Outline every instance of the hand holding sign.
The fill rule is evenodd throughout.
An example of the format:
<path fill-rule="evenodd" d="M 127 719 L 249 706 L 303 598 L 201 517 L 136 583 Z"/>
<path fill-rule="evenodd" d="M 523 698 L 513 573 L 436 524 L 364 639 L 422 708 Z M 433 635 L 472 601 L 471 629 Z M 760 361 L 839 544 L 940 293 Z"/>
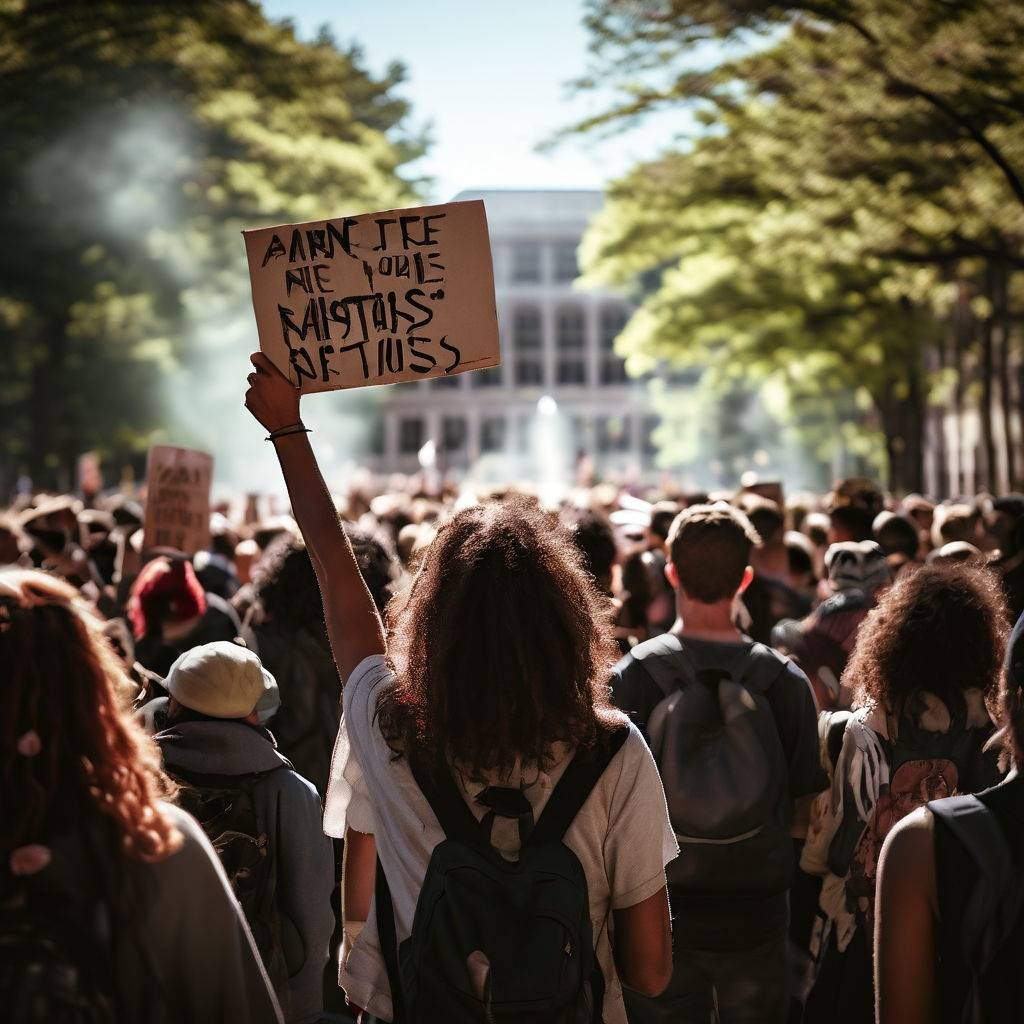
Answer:
<path fill-rule="evenodd" d="M 251 361 L 256 370 L 247 377 L 249 387 L 245 396 L 245 406 L 259 423 L 271 433 L 299 422 L 299 408 L 300 392 L 261 351 L 251 355 Z"/>
<path fill-rule="evenodd" d="M 483 202 L 475 201 L 372 214 L 244 232 L 261 351 L 302 392 L 330 390 L 435 377 L 497 365 L 500 360 L 490 251 Z"/>

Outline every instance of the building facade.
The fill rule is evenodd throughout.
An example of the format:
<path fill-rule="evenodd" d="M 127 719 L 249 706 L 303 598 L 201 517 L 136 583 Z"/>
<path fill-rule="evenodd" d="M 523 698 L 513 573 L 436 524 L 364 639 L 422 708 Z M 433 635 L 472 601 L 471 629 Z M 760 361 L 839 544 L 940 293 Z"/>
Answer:
<path fill-rule="evenodd" d="M 650 435 L 658 419 L 650 414 L 644 383 L 628 379 L 623 361 L 614 352 L 614 342 L 632 312 L 625 298 L 608 292 L 576 290 L 577 249 L 589 221 L 603 204 L 600 191 L 547 191 L 492 190 L 460 193 L 455 200 L 483 199 L 486 207 L 492 248 L 502 364 L 491 369 L 389 387 L 368 463 L 380 472 L 413 472 L 419 467 L 417 452 L 433 440 L 438 469 L 457 476 L 468 472 L 497 479 L 532 475 L 539 450 L 557 443 L 562 461 L 574 463 L 585 454 L 602 473 L 650 470 L 654 454 Z M 541 418 L 551 421 L 538 431 Z"/>

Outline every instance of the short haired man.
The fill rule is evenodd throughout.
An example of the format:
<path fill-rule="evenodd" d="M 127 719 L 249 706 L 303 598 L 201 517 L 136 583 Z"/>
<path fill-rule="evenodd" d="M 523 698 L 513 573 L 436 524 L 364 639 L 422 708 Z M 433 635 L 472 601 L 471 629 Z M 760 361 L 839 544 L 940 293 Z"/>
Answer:
<path fill-rule="evenodd" d="M 744 636 L 734 624 L 733 604 L 754 577 L 749 557 L 760 540 L 745 514 L 725 504 L 694 506 L 679 514 L 669 534 L 667 576 L 675 592 L 678 617 L 670 634 L 641 643 L 615 667 L 612 678 L 613 702 L 650 733 L 682 851 L 677 869 L 669 868 L 669 889 L 676 922 L 673 979 L 664 994 L 653 1000 L 630 993 L 627 1002 L 631 1023 L 708 1021 L 716 1004 L 722 1024 L 733 1020 L 784 1021 L 787 1014 L 787 893 L 795 866 L 790 830 L 795 802 L 823 790 L 826 784 L 819 762 L 815 704 L 806 677 L 789 660 Z M 718 789 L 724 818 L 734 813 L 735 788 L 756 788 L 760 780 L 716 777 L 713 770 L 722 746 L 708 745 L 712 775 L 704 793 L 672 793 L 689 750 L 671 749 L 671 741 L 685 735 L 699 745 L 705 734 L 684 723 L 674 731 L 666 726 L 693 695 L 711 686 L 722 711 L 716 725 L 723 737 L 737 728 L 767 744 L 764 754 L 779 778 L 771 779 L 778 795 L 769 828 L 712 840 L 695 836 L 676 809 L 696 802 L 706 804 L 713 817 Z M 729 859 L 738 866 L 749 853 L 749 871 L 726 875 L 714 866 Z M 761 857 L 769 841 L 773 870 L 761 872 Z M 736 713 L 750 712 L 747 721 L 734 725 Z"/>
<path fill-rule="evenodd" d="M 321 804 L 315 788 L 278 753 L 273 736 L 261 725 L 257 704 L 277 684 L 252 651 L 225 640 L 187 650 L 174 662 L 164 683 L 169 695 L 165 727 L 154 737 L 161 749 L 166 770 L 182 787 L 178 801 L 197 818 L 216 848 L 246 915 L 289 1024 L 318 1021 L 323 1010 L 323 974 L 334 924 L 330 901 L 335 880 L 332 841 L 323 833 Z"/>

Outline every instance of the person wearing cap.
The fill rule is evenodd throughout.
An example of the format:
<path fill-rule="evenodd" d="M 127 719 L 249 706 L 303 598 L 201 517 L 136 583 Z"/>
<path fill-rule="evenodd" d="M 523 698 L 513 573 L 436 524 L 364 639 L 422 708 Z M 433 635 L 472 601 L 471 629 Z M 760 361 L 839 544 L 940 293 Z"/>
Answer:
<path fill-rule="evenodd" d="M 302 1024 L 320 1019 L 323 1005 L 323 973 L 334 923 L 330 900 L 333 884 L 333 849 L 321 826 L 322 807 L 315 788 L 278 752 L 273 736 L 261 722 L 261 704 L 268 712 L 276 700 L 277 683 L 253 652 L 232 642 L 218 641 L 190 649 L 177 657 L 164 682 L 169 698 L 164 727 L 155 736 L 168 774 L 186 787 L 231 788 L 234 779 L 238 789 L 251 793 L 261 846 L 264 838 L 274 860 L 273 897 L 280 933 L 273 949 L 282 955 L 288 981 L 278 981 L 278 994 L 287 1021 Z"/>
<path fill-rule="evenodd" d="M 839 684 L 855 643 L 860 625 L 876 603 L 878 595 L 890 580 L 889 566 L 882 548 L 874 541 L 833 543 L 826 553 L 827 588 L 830 596 L 803 620 L 786 619 L 779 622 L 772 631 L 772 645 L 795 659 L 810 680 L 819 709 L 849 708 L 852 695 Z"/>
<path fill-rule="evenodd" d="M 198 646 L 219 640 L 230 641 L 240 634 L 241 624 L 232 606 L 216 594 L 205 591 L 190 560 L 165 553 L 146 563 L 132 584 L 127 603 L 127 616 L 136 641 L 136 658 L 146 668 L 160 675 L 166 675 L 171 665 L 180 654 Z"/>

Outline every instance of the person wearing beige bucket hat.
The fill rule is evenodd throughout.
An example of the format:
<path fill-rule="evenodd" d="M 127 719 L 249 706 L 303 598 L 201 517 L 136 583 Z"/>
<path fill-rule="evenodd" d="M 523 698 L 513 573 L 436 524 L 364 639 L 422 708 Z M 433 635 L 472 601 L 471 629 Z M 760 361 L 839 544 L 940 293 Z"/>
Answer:
<path fill-rule="evenodd" d="M 246 916 L 287 1020 L 299 1024 L 318 1020 L 322 1012 L 322 977 L 334 922 L 330 904 L 334 867 L 333 848 L 321 827 L 321 802 L 316 790 L 278 750 L 273 736 L 263 723 L 280 700 L 276 681 L 253 651 L 230 641 L 217 641 L 187 650 L 175 660 L 163 684 L 170 695 L 162 729 L 154 737 L 163 755 L 166 772 L 180 785 L 178 802 L 198 820 L 216 850 Z"/>
<path fill-rule="evenodd" d="M 173 701 L 189 710 L 217 719 L 257 719 L 257 705 L 266 696 L 278 690 L 275 679 L 262 665 L 258 656 L 251 650 L 229 641 L 217 641 L 190 649 L 179 656 L 173 664 L 163 684 Z"/>

